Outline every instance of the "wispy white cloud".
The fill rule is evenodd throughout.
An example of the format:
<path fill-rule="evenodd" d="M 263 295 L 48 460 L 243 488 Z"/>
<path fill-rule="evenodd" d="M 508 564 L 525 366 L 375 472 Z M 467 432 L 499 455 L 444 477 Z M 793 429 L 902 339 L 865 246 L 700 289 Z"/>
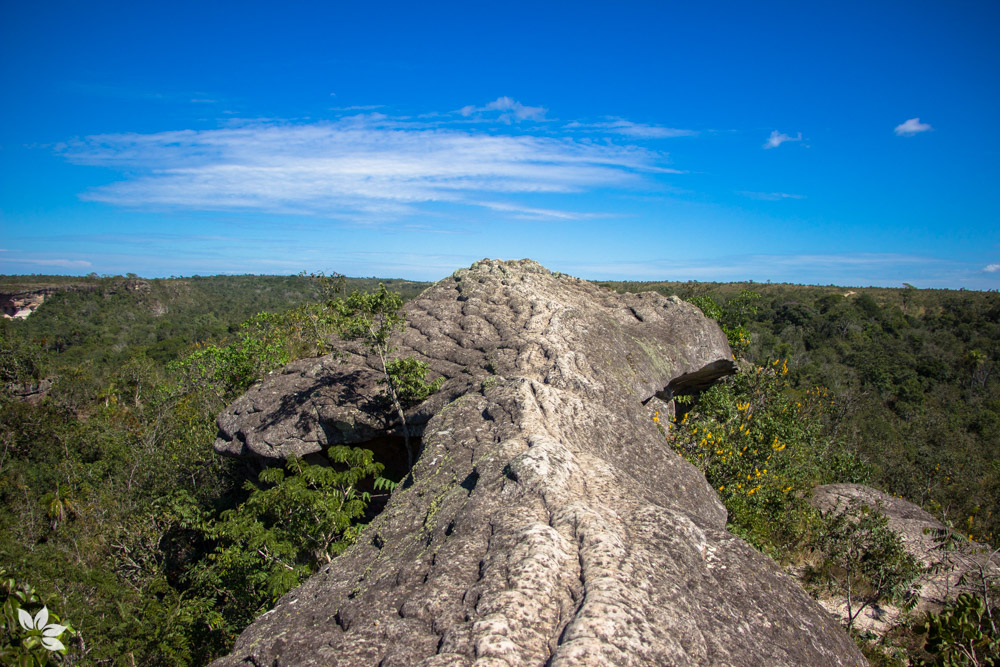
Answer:
<path fill-rule="evenodd" d="M 585 218 L 594 217 L 593 214 L 579 213 L 568 211 L 524 206 L 506 203 L 486 201 L 475 202 L 475 205 L 484 207 L 496 211 L 513 213 L 517 218 L 532 219 L 573 220 Z"/>
<path fill-rule="evenodd" d="M 543 107 L 534 107 L 525 105 L 507 96 L 503 96 L 481 107 L 470 105 L 464 107 L 458 112 L 466 117 L 487 112 L 499 112 L 498 119 L 502 122 L 509 124 L 514 121 L 534 120 L 539 121 L 543 120 L 548 110 Z"/>
<path fill-rule="evenodd" d="M 903 123 L 895 127 L 895 134 L 898 136 L 913 136 L 920 133 L 932 130 L 931 124 L 921 123 L 919 118 L 912 118 L 907 120 Z"/>
<path fill-rule="evenodd" d="M 514 210 L 553 218 L 576 215 L 519 201 L 518 197 L 583 193 L 597 188 L 638 186 L 654 174 L 677 173 L 664 165 L 666 154 L 635 145 L 561 137 L 504 134 L 465 127 L 454 128 L 370 113 L 328 122 L 301 123 L 257 122 L 211 130 L 97 135 L 64 145 L 59 149 L 74 162 L 118 169 L 128 174 L 124 180 L 94 189 L 81 196 L 87 200 L 132 207 L 163 207 L 199 210 L 238 210 L 340 217 L 365 221 L 398 219 L 426 207 L 446 203 L 478 206 L 494 210 Z M 501 105 L 514 113 L 512 103 Z"/>
<path fill-rule="evenodd" d="M 9 261 L 16 263 L 44 266 L 51 266 L 63 268 L 88 268 L 92 266 L 91 261 L 81 260 L 74 260 L 59 258 L 33 259 L 19 258 L 14 258 Z"/>
<path fill-rule="evenodd" d="M 655 139 L 694 136 L 698 135 L 698 131 L 637 123 L 620 118 L 612 118 L 608 120 L 590 123 L 575 121 L 567 124 L 565 128 L 571 130 L 594 131 L 617 134 L 634 138 L 649 139 Z"/>
<path fill-rule="evenodd" d="M 778 192 L 764 192 L 738 191 L 736 193 L 755 200 L 772 201 L 779 201 L 787 199 L 791 199 L 798 200 L 807 198 L 803 195 Z"/>
<path fill-rule="evenodd" d="M 993 263 L 995 264 L 990 264 L 983 268 L 983 272 L 992 273 L 1000 271 L 1000 263 Z"/>
<path fill-rule="evenodd" d="M 799 131 L 795 137 L 773 130 L 763 147 L 763 148 L 768 149 L 775 148 L 786 142 L 798 142 L 802 140 L 802 133 Z"/>

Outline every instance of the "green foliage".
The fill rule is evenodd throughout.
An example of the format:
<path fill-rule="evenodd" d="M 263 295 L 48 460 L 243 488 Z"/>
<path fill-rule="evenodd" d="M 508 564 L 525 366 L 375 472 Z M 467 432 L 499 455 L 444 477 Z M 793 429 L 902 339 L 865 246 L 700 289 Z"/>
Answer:
<path fill-rule="evenodd" d="M 242 275 L 141 280 L 115 276 L 79 278 L 52 276 L 0 276 L 0 287 L 10 292 L 56 288 L 62 290 L 48 296 L 43 305 L 24 321 L 4 322 L 18 331 L 42 357 L 48 372 L 62 373 L 73 368 L 87 367 L 100 375 L 132 356 L 142 354 L 160 366 L 188 354 L 193 343 L 225 345 L 242 323 L 260 312 L 282 313 L 308 307 L 316 309 L 345 287 L 362 290 L 374 288 L 379 282 L 374 279 L 342 279 L 337 276 L 260 276 Z M 385 279 L 386 286 L 410 299 L 429 284 Z M 302 322 L 302 337 L 307 338 L 308 322 Z"/>
<path fill-rule="evenodd" d="M 430 383 L 426 382 L 427 365 L 412 358 L 390 360 L 390 355 L 396 350 L 391 340 L 394 333 L 404 330 L 405 321 L 402 309 L 403 300 L 400 296 L 386 289 L 385 285 L 381 283 L 376 291 L 368 293 L 354 291 L 345 299 L 337 299 L 329 303 L 329 307 L 336 313 L 335 325 L 341 337 L 349 341 L 361 341 L 369 353 L 377 357 L 381 365 L 383 376 L 380 382 L 385 388 L 384 398 L 395 410 L 404 439 L 408 458 L 408 469 L 412 471 L 416 456 L 412 446 L 404 411 L 405 407 L 421 400 L 441 386 L 444 379 L 440 378 Z"/>
<path fill-rule="evenodd" d="M 341 316 L 331 306 L 346 285 L 364 287 L 375 281 L 316 278 L 222 277 L 160 281 L 108 278 L 83 279 L 67 291 L 52 295 L 28 320 L 0 323 L 5 366 L 12 381 L 36 380 L 48 374 L 56 380 L 48 397 L 37 403 L 23 402 L 6 393 L 0 401 L 0 560 L 61 595 L 56 607 L 78 622 L 80 662 L 154 665 L 205 664 L 228 651 L 239 632 L 281 594 L 347 546 L 360 529 L 370 494 L 391 492 L 396 483 L 378 476 L 372 454 L 333 448 L 328 466 L 291 461 L 291 469 L 268 469 L 247 484 L 248 468 L 212 452 L 217 409 L 286 360 L 327 352 Z M 408 362 L 389 366 L 408 400 L 419 400 L 423 368 Z M 250 308 L 274 304 L 288 310 L 254 315 Z M 412 296 L 424 285 L 394 281 Z"/>
<path fill-rule="evenodd" d="M 360 340 L 371 350 L 385 358 L 391 351 L 390 339 L 394 332 L 401 331 L 404 325 L 404 318 L 402 312 L 402 298 L 397 294 L 388 290 L 381 282 L 375 292 L 364 292 L 354 291 L 345 299 L 337 299 L 330 304 L 338 316 L 337 324 L 340 336 L 345 340 Z"/>
<path fill-rule="evenodd" d="M 670 434 L 671 443 L 683 456 L 702 470 L 728 509 L 730 529 L 778 559 L 790 553 L 815 519 L 801 493 L 816 484 L 838 481 L 862 482 L 867 476 L 866 467 L 855 458 L 838 448 L 825 433 L 819 415 L 830 408 L 827 393 L 821 387 L 808 392 L 797 401 L 789 391 L 787 362 L 776 361 L 760 366 L 744 364 L 737 375 L 714 386 L 700 395 L 692 408 L 678 419 Z"/>
<path fill-rule="evenodd" d="M 996 371 L 1000 358 L 1000 293 L 990 292 L 790 285 L 786 284 L 688 282 L 684 283 L 618 283 L 611 286 L 632 291 L 655 290 L 702 304 L 710 296 L 713 303 L 724 304 L 750 289 L 761 295 L 746 323 L 752 338 L 743 355 L 756 365 L 773 358 L 789 359 L 789 389 L 800 394 L 815 387 L 826 387 L 836 403 L 820 418 L 837 447 L 869 463 L 871 485 L 920 505 L 946 522 L 965 524 L 969 516 L 975 517 L 970 532 L 978 541 L 1000 546 L 1000 460 L 996 445 L 1000 437 L 1000 375 Z M 721 319 L 721 307 L 718 311 L 710 314 Z"/>
<path fill-rule="evenodd" d="M 418 403 L 439 389 L 443 382 L 443 378 L 438 378 L 432 382 L 428 382 L 424 379 L 429 371 L 428 365 L 411 357 L 389 361 L 386 365 L 386 378 L 379 382 L 386 384 L 392 384 L 395 388 L 400 402 L 404 407 Z"/>
<path fill-rule="evenodd" d="M 825 555 L 830 581 L 845 594 L 847 600 L 848 628 L 852 627 L 858 615 L 865 609 L 885 599 L 901 602 L 906 610 L 911 609 L 916 597 L 914 582 L 924 572 L 919 561 L 905 549 L 898 534 L 889 527 L 887 518 L 877 510 L 857 502 L 853 502 L 840 510 L 824 517 L 824 526 L 815 543 L 818 549 Z"/>
<path fill-rule="evenodd" d="M 78 635 L 74 629 L 61 621 L 59 616 L 48 607 L 54 602 L 51 597 L 44 600 L 33 587 L 10 576 L 5 569 L 0 568 L 0 665 L 41 666 L 62 663 L 69 649 L 66 644 Z"/>
<path fill-rule="evenodd" d="M 16 323 L 0 318 L 0 393 L 9 383 L 21 383 L 39 380 L 42 376 L 42 364 L 40 350 L 24 338 L 22 334 L 18 331 Z"/>
<path fill-rule="evenodd" d="M 232 616 L 228 621 L 240 627 L 273 605 L 276 600 L 352 543 L 359 532 L 356 522 L 364 515 L 370 496 L 363 486 L 374 476 L 377 486 L 386 486 L 379 476 L 384 466 L 373 461 L 372 451 L 336 445 L 326 452 L 330 465 L 309 464 L 298 458 L 288 459 L 285 468 L 268 468 L 260 473 L 258 486 L 247 481 L 248 498 L 236 508 L 223 512 L 217 522 L 206 523 L 189 507 L 183 525 L 202 527 L 207 537 L 215 541 L 216 547 L 190 577 L 192 584 L 202 589 L 221 591 L 227 597 L 224 606 Z"/>
<path fill-rule="evenodd" d="M 193 353 L 184 359 L 171 365 L 171 370 L 180 374 L 189 387 L 196 390 L 213 390 L 221 402 L 243 391 L 270 371 L 283 365 L 289 361 L 286 334 L 281 326 L 284 318 L 272 314 L 260 313 L 241 325 L 237 340 L 226 346 L 209 345 Z"/>
<path fill-rule="evenodd" d="M 758 312 L 759 293 L 751 290 L 742 290 L 739 294 L 720 305 L 709 295 L 702 295 L 691 297 L 689 301 L 700 308 L 706 316 L 718 321 L 729 342 L 735 354 L 741 354 L 747 350 L 751 342 L 751 334 L 747 324 L 751 317 Z"/>
<path fill-rule="evenodd" d="M 989 666 L 1000 665 L 1000 635 L 994 613 L 982 598 L 963 592 L 954 602 L 948 605 L 938 614 L 926 612 L 924 622 L 916 631 L 927 635 L 925 650 L 934 656 L 932 664 L 944 667 Z"/>

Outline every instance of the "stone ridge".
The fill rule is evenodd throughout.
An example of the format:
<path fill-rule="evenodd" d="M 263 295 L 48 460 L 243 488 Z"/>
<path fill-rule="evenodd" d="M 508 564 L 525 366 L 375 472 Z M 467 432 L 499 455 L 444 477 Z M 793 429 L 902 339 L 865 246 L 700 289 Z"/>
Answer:
<path fill-rule="evenodd" d="M 644 665 L 865 665 L 848 636 L 776 565 L 725 530 L 726 511 L 701 474 L 672 451 L 652 417 L 672 382 L 685 376 L 703 383 L 732 371 L 731 352 L 720 329 L 692 305 L 655 294 L 617 294 L 576 278 L 550 273 L 535 262 L 483 260 L 436 284 L 407 306 L 408 326 L 399 338 L 400 354 L 419 357 L 447 380 L 439 392 L 409 412 L 424 436 L 412 486 L 400 486 L 357 543 L 250 626 L 220 665 Z M 315 452 L 338 442 L 360 442 L 391 429 L 368 406 L 378 374 L 357 348 L 347 351 L 347 363 L 324 359 L 296 363 L 258 386 L 220 415 L 219 451 L 272 458 Z"/>

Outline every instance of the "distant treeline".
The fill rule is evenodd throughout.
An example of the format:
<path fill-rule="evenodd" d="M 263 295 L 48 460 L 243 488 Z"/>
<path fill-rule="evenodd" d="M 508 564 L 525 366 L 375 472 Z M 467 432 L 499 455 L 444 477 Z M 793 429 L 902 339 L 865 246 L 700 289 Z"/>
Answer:
<path fill-rule="evenodd" d="M 222 339 L 233 334 L 241 323 L 258 312 L 279 312 L 319 300 L 321 287 L 315 277 L 303 275 L 291 276 L 236 275 L 158 279 L 142 279 L 130 274 L 126 276 L 0 276 L 0 291 L 22 291 L 55 287 L 66 289 L 49 297 L 41 308 L 21 324 L 22 334 L 37 344 L 54 366 L 63 367 L 86 362 L 111 367 L 119 360 L 140 354 L 162 364 L 175 359 L 193 344 Z M 431 284 L 397 279 L 345 278 L 343 290 L 369 291 L 382 283 L 405 299 L 413 298 Z"/>

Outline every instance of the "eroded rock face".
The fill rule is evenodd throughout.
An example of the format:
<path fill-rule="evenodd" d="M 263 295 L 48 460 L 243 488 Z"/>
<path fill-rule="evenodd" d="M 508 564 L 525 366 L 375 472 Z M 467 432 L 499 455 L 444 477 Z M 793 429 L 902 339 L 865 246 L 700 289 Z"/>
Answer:
<path fill-rule="evenodd" d="M 848 637 L 794 582 L 769 560 L 724 530 L 726 511 L 703 477 L 670 449 L 653 417 L 658 391 L 704 383 L 732 371 L 731 352 L 721 331 L 692 305 L 653 294 L 619 295 L 574 278 L 553 275 L 535 263 L 483 261 L 435 285 L 407 307 L 408 327 L 400 338 L 400 355 L 414 354 L 447 379 L 442 390 L 409 413 L 423 436 L 423 452 L 414 469 L 415 483 L 398 490 L 354 546 L 248 627 L 222 665 L 384 665 L 853 665 L 866 664 Z M 336 442 L 361 442 L 387 427 L 369 406 L 378 375 L 356 349 L 345 365 L 328 358 L 298 363 L 264 382 L 220 416 L 219 451 L 272 458 L 319 451 Z"/>

